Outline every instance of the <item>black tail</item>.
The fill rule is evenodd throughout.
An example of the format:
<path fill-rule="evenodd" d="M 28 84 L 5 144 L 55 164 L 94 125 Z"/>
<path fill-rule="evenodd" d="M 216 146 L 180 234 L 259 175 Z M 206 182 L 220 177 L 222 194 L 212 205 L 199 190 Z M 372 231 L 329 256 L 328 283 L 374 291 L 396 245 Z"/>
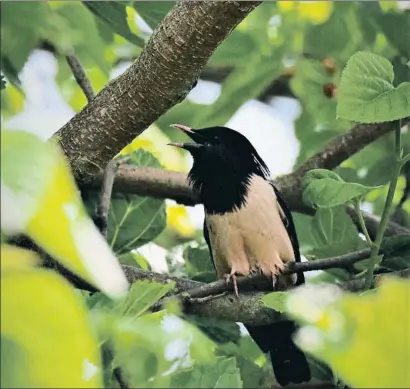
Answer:
<path fill-rule="evenodd" d="M 282 386 L 292 383 L 298 384 L 304 382 L 309 381 L 311 377 L 310 369 L 306 358 L 304 354 L 293 342 L 292 337 L 296 329 L 296 324 L 292 321 L 285 321 L 263 326 L 254 327 L 248 326 L 246 327 L 253 339 L 264 353 L 269 353 L 277 382 Z"/>

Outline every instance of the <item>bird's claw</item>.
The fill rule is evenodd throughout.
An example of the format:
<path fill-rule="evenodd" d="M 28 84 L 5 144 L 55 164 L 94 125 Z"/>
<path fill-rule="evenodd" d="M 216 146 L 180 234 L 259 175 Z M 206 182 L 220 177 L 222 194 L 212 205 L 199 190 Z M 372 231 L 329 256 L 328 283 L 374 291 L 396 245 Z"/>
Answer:
<path fill-rule="evenodd" d="M 227 285 L 228 285 L 231 279 L 233 279 L 232 280 L 234 291 L 235 296 L 239 298 L 238 288 L 237 283 L 237 278 L 235 274 L 225 274 L 224 277 Z"/>

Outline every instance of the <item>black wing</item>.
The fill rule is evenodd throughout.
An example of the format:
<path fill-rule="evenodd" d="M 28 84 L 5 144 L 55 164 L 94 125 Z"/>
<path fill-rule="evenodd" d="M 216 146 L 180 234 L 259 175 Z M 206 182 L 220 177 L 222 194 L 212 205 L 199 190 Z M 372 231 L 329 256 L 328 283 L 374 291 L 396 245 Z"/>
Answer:
<path fill-rule="evenodd" d="M 215 264 L 212 253 L 211 245 L 209 236 L 209 232 L 206 224 L 206 220 L 204 218 L 203 230 L 203 234 L 206 242 L 208 246 L 209 251 L 212 262 L 213 265 L 215 270 L 216 270 Z"/>
<path fill-rule="evenodd" d="M 286 204 L 285 200 L 281 192 L 278 190 L 272 182 L 271 184 L 273 188 L 279 205 L 283 212 L 283 214 L 281 214 L 282 220 L 292 244 L 295 260 L 297 262 L 301 262 L 299 244 L 294 223 L 292 215 L 289 209 Z M 302 285 L 305 281 L 304 275 L 302 271 L 301 273 L 297 273 L 297 278 L 296 285 Z"/>

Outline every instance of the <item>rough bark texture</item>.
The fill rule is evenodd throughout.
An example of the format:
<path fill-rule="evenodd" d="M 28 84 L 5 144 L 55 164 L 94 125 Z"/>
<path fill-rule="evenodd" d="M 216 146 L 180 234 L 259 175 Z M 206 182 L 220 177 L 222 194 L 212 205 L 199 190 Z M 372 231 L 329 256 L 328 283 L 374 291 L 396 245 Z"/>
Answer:
<path fill-rule="evenodd" d="M 69 160 L 76 178 L 85 182 L 103 169 L 108 162 L 125 146 L 163 114 L 187 95 L 213 52 L 239 22 L 245 18 L 247 14 L 260 4 L 260 2 L 214 1 L 199 2 L 193 1 L 182 1 L 172 10 L 154 32 L 145 48 L 132 66 L 109 84 L 78 114 L 57 132 L 56 136 Z"/>

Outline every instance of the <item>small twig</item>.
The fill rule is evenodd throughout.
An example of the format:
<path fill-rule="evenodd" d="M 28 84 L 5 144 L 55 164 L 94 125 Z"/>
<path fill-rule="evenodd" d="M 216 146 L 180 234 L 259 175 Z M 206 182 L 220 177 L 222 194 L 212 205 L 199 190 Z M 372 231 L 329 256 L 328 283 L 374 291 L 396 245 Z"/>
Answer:
<path fill-rule="evenodd" d="M 107 238 L 108 218 L 110 204 L 112 192 L 113 185 L 118 164 L 116 161 L 110 161 L 107 165 L 105 171 L 104 169 L 103 183 L 100 194 L 99 201 L 96 218 L 95 217 L 94 221 L 100 230 L 103 236 Z"/>
<path fill-rule="evenodd" d="M 369 234 L 368 230 L 365 223 L 363 215 L 360 208 L 360 204 L 359 200 L 354 201 L 354 205 L 358 218 L 361 229 L 365 236 L 367 242 L 370 246 L 372 245 L 372 241 Z"/>
<path fill-rule="evenodd" d="M 387 195 L 386 200 L 381 219 L 377 232 L 376 237 L 372 245 L 369 265 L 365 280 L 366 289 L 370 289 L 372 285 L 374 271 L 378 261 L 378 255 L 386 227 L 388 223 L 393 204 L 393 199 L 395 192 L 400 171 L 403 164 L 401 145 L 401 120 L 398 120 L 395 124 L 395 148 L 396 162 Z"/>
<path fill-rule="evenodd" d="M 315 260 L 307 262 L 301 262 L 297 263 L 293 262 L 289 263 L 281 275 L 288 275 L 300 272 L 304 272 L 334 268 L 344 268 L 349 267 L 363 259 L 367 259 L 370 255 L 370 249 L 364 249 L 359 251 L 335 257 Z M 176 295 L 171 298 L 178 298 L 184 300 L 203 298 L 214 295 L 219 295 L 234 288 L 231 283 L 227 285 L 225 280 L 218 280 L 208 284 L 203 284 L 198 287 Z M 260 290 L 264 290 L 268 289 L 267 284 L 271 288 L 271 281 L 266 277 L 262 275 L 256 275 L 254 276 L 242 276 L 237 278 L 237 284 L 239 289 L 247 290 L 256 288 Z M 157 309 L 170 299 L 170 297 L 165 297 L 163 300 L 156 303 L 154 308 Z"/>
<path fill-rule="evenodd" d="M 94 221 L 100 229 L 102 235 L 107 239 L 108 215 L 115 175 L 118 164 L 114 161 L 110 161 L 105 168 L 103 176 L 103 181 L 100 195 L 100 199 L 96 217 Z M 81 64 L 73 51 L 65 57 L 76 81 L 82 90 L 88 101 L 91 102 L 95 95 L 90 82 Z M 128 389 L 129 387 L 125 379 L 122 371 L 120 367 L 114 367 L 113 373 L 121 389 Z M 107 351 L 112 360 L 112 350 Z"/>
<path fill-rule="evenodd" d="M 66 60 L 70 68 L 77 83 L 80 86 L 89 103 L 93 99 L 95 95 L 93 89 L 89 80 L 81 64 L 73 51 L 66 56 Z"/>

